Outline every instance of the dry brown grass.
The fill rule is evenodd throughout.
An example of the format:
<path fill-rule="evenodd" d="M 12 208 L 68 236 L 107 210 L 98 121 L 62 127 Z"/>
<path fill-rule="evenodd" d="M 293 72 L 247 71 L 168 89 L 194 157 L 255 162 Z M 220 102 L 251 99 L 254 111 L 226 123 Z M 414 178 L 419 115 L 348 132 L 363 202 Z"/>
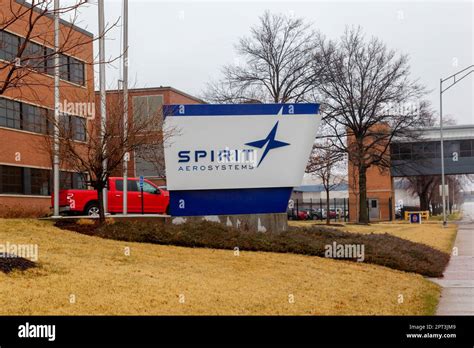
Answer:
<path fill-rule="evenodd" d="M 37 206 L 26 207 L 23 205 L 6 205 L 0 204 L 0 218 L 37 218 L 44 217 L 49 215 L 49 209 L 45 208 L 35 207 Z"/>
<path fill-rule="evenodd" d="M 454 224 L 449 224 L 444 229 L 441 222 L 431 221 L 423 221 L 422 224 L 412 224 L 403 221 L 389 222 L 372 223 L 368 225 L 346 224 L 334 227 L 349 232 L 369 234 L 370 233 L 387 233 L 397 237 L 420 243 L 425 244 L 434 248 L 450 254 L 453 246 L 457 231 L 457 226 Z M 288 223 L 292 226 L 306 227 L 310 226 L 316 222 L 311 221 L 292 221 Z"/>
<path fill-rule="evenodd" d="M 141 314 L 148 315 L 247 314 L 252 315 L 273 314 L 355 314 L 407 314 L 420 315 L 433 313 L 439 296 L 439 287 L 419 275 L 392 270 L 379 266 L 300 255 L 254 252 L 241 252 L 239 256 L 234 256 L 234 251 L 187 248 L 115 241 L 91 237 L 55 228 L 49 223 L 32 220 L 0 220 L 0 243 L 37 243 L 39 247 L 39 268 L 7 275 L 0 273 L 0 315 L 54 314 L 58 315 Z M 72 304 L 68 301 L 72 293 L 76 296 L 76 303 Z M 124 254 L 125 247 L 130 247 L 130 257 Z M 404 303 L 398 304 L 399 295 L 403 295 Z M 289 304 L 289 295 L 293 295 L 295 302 Z M 180 303 L 180 295 L 184 295 L 185 303 Z"/>

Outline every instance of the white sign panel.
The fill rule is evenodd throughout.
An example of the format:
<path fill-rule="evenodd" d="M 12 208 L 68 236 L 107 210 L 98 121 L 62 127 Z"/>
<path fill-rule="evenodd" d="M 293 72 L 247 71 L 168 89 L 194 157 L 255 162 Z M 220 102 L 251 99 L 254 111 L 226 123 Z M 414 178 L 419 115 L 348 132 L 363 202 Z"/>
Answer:
<path fill-rule="evenodd" d="M 294 187 L 300 185 L 321 119 L 320 115 L 305 113 L 291 113 L 292 108 L 291 107 L 282 108 L 273 114 L 235 115 L 186 115 L 166 116 L 164 130 L 172 135 L 165 144 L 167 186 L 169 190 L 229 189 L 240 188 Z M 261 106 L 279 106 L 274 104 Z M 300 109 L 307 112 L 308 108 Z"/>

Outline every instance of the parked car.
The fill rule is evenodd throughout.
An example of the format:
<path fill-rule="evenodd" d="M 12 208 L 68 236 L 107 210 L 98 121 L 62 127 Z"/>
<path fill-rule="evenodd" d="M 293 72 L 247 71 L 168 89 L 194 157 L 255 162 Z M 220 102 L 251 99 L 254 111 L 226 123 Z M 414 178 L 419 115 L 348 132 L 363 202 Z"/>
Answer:
<path fill-rule="evenodd" d="M 308 215 L 308 219 L 311 220 L 323 220 L 321 211 L 314 209 L 307 209 L 305 210 Z"/>
<path fill-rule="evenodd" d="M 287 210 L 288 220 L 307 220 L 308 218 L 308 212 L 307 212 L 303 210 L 297 212 L 295 209 L 289 209 Z"/>
<path fill-rule="evenodd" d="M 92 216 L 97 216 L 99 212 L 99 207 L 97 193 L 95 190 L 66 189 L 60 191 L 59 196 L 60 212 L 64 214 L 82 214 Z M 169 191 L 160 188 L 151 182 L 145 179 L 143 186 L 143 209 L 144 213 L 167 213 L 169 206 Z M 108 184 L 108 204 L 107 211 L 113 214 L 123 212 L 123 178 L 117 177 L 110 177 Z M 142 195 L 139 186 L 139 178 L 129 178 L 127 182 L 128 213 L 142 213 Z M 54 196 L 50 198 L 54 203 Z"/>
<path fill-rule="evenodd" d="M 308 220 L 309 216 L 307 211 L 302 210 L 297 213 L 297 219 L 300 220 Z"/>
<path fill-rule="evenodd" d="M 329 213 L 329 217 L 330 219 L 334 219 L 338 218 L 338 213 L 334 210 L 330 210 Z"/>

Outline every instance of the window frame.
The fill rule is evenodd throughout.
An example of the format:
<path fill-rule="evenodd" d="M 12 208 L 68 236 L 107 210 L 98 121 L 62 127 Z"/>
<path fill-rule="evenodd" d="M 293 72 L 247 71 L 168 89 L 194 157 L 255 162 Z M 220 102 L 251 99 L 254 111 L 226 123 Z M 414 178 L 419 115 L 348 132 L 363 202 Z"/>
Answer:
<path fill-rule="evenodd" d="M 47 46 L 28 40 L 27 44 L 20 60 L 22 67 L 31 69 L 40 73 L 46 74 L 50 76 L 54 76 L 54 50 Z M 81 60 L 69 55 L 64 54 L 60 54 L 60 79 L 78 85 L 82 87 L 86 87 L 86 64 Z M 0 59 L 11 63 L 16 60 L 21 43 L 26 39 L 13 33 L 4 30 L 0 30 Z M 30 53 L 36 51 L 31 47 L 36 47 L 40 54 L 36 57 L 28 57 Z M 72 71 L 72 65 L 79 66 L 75 72 L 73 78 Z M 29 64 L 28 61 L 38 61 L 42 64 Z M 3 42 L 7 43 L 6 48 L 11 48 L 8 50 L 2 47 Z"/>
<path fill-rule="evenodd" d="M 24 178 L 24 172 L 23 167 L 12 166 L 4 165 L 0 165 L 0 182 L 1 180 L 0 189 L 0 194 L 23 195 L 25 191 Z M 18 186 L 20 190 L 10 190 L 6 191 L 4 186 Z M 19 181 L 16 183 L 9 183 L 5 184 L 8 179 L 15 179 Z M 6 173 L 10 170 L 19 170 L 15 173 Z M 7 177 L 7 180 L 4 178 Z"/>
<path fill-rule="evenodd" d="M 0 33 L 1 37 L 0 38 L 0 59 L 10 62 L 14 62 L 16 60 L 18 52 L 20 45 L 20 38 L 16 35 L 3 30 L 1 30 Z M 11 51 L 6 48 L 12 48 L 15 43 L 14 41 L 16 41 L 16 47 Z M 2 43 L 7 41 L 7 46 L 3 47 Z M 8 38 L 12 41 L 4 40 L 4 38 Z"/>

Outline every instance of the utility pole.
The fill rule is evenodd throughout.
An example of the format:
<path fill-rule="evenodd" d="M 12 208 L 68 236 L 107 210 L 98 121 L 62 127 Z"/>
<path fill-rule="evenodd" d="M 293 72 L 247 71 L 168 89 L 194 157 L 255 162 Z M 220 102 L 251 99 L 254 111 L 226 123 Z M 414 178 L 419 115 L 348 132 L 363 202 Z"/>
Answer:
<path fill-rule="evenodd" d="M 124 0 L 124 6 L 123 29 L 123 45 L 124 49 L 123 56 L 123 100 L 124 113 L 123 117 L 124 137 L 124 145 L 127 146 L 126 142 L 128 138 L 128 0 Z M 128 208 L 128 169 L 129 153 L 125 152 L 123 163 L 123 214 L 126 215 Z"/>
<path fill-rule="evenodd" d="M 54 124 L 53 145 L 53 193 L 54 197 L 53 204 L 53 213 L 54 217 L 59 217 L 59 191 L 60 187 L 59 183 L 60 179 L 59 166 L 60 162 L 59 155 L 59 117 L 60 96 L 59 85 L 60 81 L 59 76 L 59 25 L 59 0 L 54 0 L 54 48 L 55 52 L 54 57 L 54 105 L 54 118 L 55 126 Z"/>
<path fill-rule="evenodd" d="M 107 115 L 106 114 L 107 111 L 106 106 L 106 88 L 105 65 L 105 23 L 104 4 L 104 0 L 98 0 L 98 17 L 99 45 L 99 75 L 100 93 L 101 127 L 101 131 L 100 135 L 101 139 L 101 149 L 104 154 L 106 153 L 105 135 Z M 107 188 L 103 188 L 103 199 L 104 213 L 108 212 L 107 211 Z M 103 170 L 102 174 L 104 177 L 107 170 L 107 161 L 104 155 L 104 159 L 102 164 Z"/>

